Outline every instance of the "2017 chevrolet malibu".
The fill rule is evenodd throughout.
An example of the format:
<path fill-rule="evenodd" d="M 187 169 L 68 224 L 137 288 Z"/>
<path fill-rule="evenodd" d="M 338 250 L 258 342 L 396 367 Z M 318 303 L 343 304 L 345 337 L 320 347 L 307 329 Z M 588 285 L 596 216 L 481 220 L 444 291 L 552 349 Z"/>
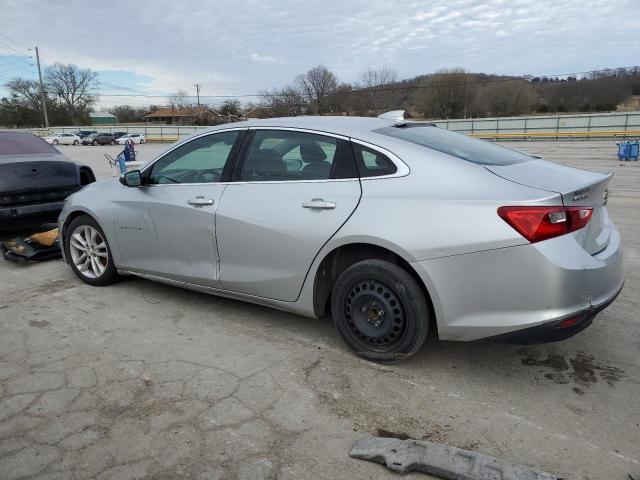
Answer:
<path fill-rule="evenodd" d="M 108 285 L 123 275 L 133 275 L 209 293 L 253 302 L 313 317 L 330 312 L 341 335 L 359 355 L 379 362 L 408 357 L 420 348 L 432 327 L 441 339 L 466 341 L 491 338 L 528 342 L 558 340 L 573 335 L 590 324 L 596 313 L 612 302 L 623 286 L 622 241 L 606 210 L 610 175 L 560 165 L 428 124 L 381 118 L 327 117 L 298 117 L 236 123 L 215 127 L 177 143 L 140 169 L 123 175 L 119 181 L 98 182 L 69 197 L 59 220 L 66 258 L 75 275 L 90 285 Z"/>

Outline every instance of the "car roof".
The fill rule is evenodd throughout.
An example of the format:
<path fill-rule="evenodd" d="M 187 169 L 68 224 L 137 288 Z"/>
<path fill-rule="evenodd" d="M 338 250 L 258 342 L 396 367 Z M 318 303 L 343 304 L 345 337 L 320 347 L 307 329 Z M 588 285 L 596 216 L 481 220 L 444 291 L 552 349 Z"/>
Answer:
<path fill-rule="evenodd" d="M 380 136 L 372 131 L 404 122 L 395 120 L 372 117 L 338 116 L 300 116 L 298 117 L 282 117 L 267 119 L 237 122 L 230 124 L 225 124 L 210 128 L 208 131 L 213 131 L 227 128 L 250 127 L 272 127 L 308 129 L 313 130 L 356 138 L 366 141 L 380 138 Z"/>

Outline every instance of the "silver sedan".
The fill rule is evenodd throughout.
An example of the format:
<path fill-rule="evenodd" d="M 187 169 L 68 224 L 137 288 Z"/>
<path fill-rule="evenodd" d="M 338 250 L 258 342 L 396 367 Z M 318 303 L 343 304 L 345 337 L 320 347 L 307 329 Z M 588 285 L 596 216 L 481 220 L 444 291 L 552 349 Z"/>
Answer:
<path fill-rule="evenodd" d="M 91 285 L 108 285 L 124 275 L 135 275 L 173 285 L 261 304 L 316 318 L 331 312 L 336 328 L 358 355 L 385 363 L 412 355 L 420 348 L 432 328 L 441 339 L 467 341 L 482 339 L 528 342 L 562 340 L 582 330 L 617 296 L 624 282 L 621 239 L 606 210 L 610 175 L 567 167 L 430 125 L 390 119 L 343 117 L 298 117 L 236 123 L 216 127 L 178 142 L 142 167 L 115 180 L 94 183 L 68 198 L 59 220 L 66 260 L 78 278 Z"/>

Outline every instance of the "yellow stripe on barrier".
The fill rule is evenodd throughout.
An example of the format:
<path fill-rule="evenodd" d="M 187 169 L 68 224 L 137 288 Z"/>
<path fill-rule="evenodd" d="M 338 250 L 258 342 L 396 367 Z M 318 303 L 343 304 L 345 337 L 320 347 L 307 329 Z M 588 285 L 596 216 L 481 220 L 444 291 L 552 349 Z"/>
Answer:
<path fill-rule="evenodd" d="M 148 135 L 145 139 L 146 142 L 175 142 L 181 138 L 181 137 L 176 136 L 154 135 Z"/>
<path fill-rule="evenodd" d="M 552 132 L 523 132 L 501 133 L 472 133 L 468 135 L 478 138 L 487 139 L 498 139 L 502 138 L 507 139 L 542 138 L 568 138 L 623 137 L 633 137 L 640 136 L 640 130 L 631 130 L 621 131 L 617 130 L 613 131 L 604 130 L 600 131 L 592 131 L 584 132 L 576 131 L 570 132 L 566 131 Z"/>

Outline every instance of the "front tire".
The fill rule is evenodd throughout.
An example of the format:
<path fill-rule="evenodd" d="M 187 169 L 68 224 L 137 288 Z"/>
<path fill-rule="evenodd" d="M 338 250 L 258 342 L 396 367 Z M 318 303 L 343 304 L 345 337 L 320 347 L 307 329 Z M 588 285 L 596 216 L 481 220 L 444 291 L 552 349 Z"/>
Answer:
<path fill-rule="evenodd" d="M 73 220 L 66 229 L 64 245 L 68 262 L 76 276 L 87 284 L 95 286 L 102 286 L 114 283 L 120 278 L 113 262 L 113 257 L 104 233 L 96 221 L 88 215 L 81 215 Z"/>
<path fill-rule="evenodd" d="M 143 140 L 142 138 L 139 142 L 139 144 L 144 144 L 145 142 L 144 138 Z"/>
<path fill-rule="evenodd" d="M 332 296 L 331 306 L 334 323 L 342 336 L 356 354 L 369 360 L 384 363 L 389 363 L 407 358 L 416 353 L 426 340 L 430 321 L 429 307 L 422 291 L 415 279 L 401 267 L 388 261 L 373 259 L 356 263 L 343 272 L 335 283 Z"/>

